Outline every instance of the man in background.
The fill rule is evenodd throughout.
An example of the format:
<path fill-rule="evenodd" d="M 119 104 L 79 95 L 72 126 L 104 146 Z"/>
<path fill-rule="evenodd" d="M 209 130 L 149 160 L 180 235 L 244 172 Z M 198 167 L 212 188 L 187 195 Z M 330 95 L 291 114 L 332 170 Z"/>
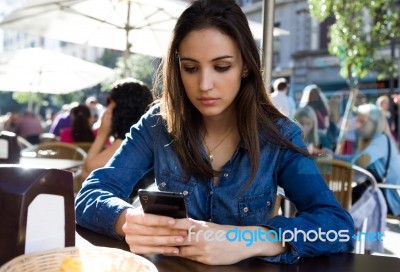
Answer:
<path fill-rule="evenodd" d="M 279 109 L 282 113 L 291 118 L 293 118 L 296 109 L 296 105 L 294 100 L 293 98 L 288 96 L 287 93 L 288 89 L 286 88 L 288 87 L 287 82 L 285 78 L 279 78 L 274 81 L 273 87 L 274 91 L 270 96 L 274 105 Z"/>

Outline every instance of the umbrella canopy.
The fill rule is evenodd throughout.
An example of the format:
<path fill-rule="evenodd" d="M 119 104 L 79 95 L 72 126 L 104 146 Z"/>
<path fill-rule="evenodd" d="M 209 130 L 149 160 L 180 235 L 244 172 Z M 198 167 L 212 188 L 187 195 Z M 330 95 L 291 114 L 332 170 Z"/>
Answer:
<path fill-rule="evenodd" d="M 10 14 L 2 23 L 2 27 L 35 34 L 74 43 L 133 52 L 158 57 L 162 56 L 167 46 L 171 32 L 179 16 L 188 5 L 187 2 L 171 0 L 46 0 L 28 0 L 21 7 Z"/>
<path fill-rule="evenodd" d="M 27 0 L 24 5 L 10 14 L 0 23 L 0 27 L 34 34 L 74 43 L 113 49 L 129 52 L 133 52 L 156 57 L 161 57 L 165 54 L 171 34 L 177 19 L 190 3 L 174 0 L 57 0 Z M 262 35 L 262 25 L 251 21 L 250 26 L 256 39 L 260 39 Z M 275 29 L 275 35 L 286 34 L 282 29 Z"/>
<path fill-rule="evenodd" d="M 103 66 L 64 54 L 39 48 L 29 48 L 17 51 L 14 53 L 0 55 L 0 90 L 7 91 L 17 91 L 47 93 L 60 94 L 64 94 L 79 90 L 93 86 L 115 74 L 113 70 Z"/>

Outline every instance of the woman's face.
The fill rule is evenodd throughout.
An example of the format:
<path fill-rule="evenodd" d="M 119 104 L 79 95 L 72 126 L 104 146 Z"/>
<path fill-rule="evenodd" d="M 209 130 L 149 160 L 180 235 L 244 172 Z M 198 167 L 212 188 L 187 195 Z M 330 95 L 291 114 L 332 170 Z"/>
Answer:
<path fill-rule="evenodd" d="M 303 134 L 306 136 L 310 133 L 314 126 L 312 119 L 306 116 L 301 116 L 298 121 L 301 125 L 303 129 Z"/>
<path fill-rule="evenodd" d="M 368 117 L 368 115 L 364 114 L 358 114 L 356 118 L 356 127 L 358 134 L 361 138 L 370 138 L 373 134 L 375 130 L 375 125 Z"/>
<path fill-rule="evenodd" d="M 188 98 L 204 117 L 221 117 L 233 114 L 235 110 L 233 102 L 239 91 L 243 69 L 243 63 L 240 51 L 235 42 L 228 36 L 213 28 L 191 31 L 182 41 L 179 47 L 180 71 L 183 84 Z"/>

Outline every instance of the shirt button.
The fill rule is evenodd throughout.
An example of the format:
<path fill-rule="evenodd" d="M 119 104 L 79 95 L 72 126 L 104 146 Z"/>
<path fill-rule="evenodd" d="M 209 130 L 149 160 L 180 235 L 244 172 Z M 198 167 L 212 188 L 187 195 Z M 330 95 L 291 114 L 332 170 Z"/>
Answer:
<path fill-rule="evenodd" d="M 212 219 L 211 218 L 207 221 L 212 222 Z"/>
<path fill-rule="evenodd" d="M 164 183 L 163 181 L 160 185 L 161 187 L 165 187 L 166 185 L 165 181 Z"/>
<path fill-rule="evenodd" d="M 210 191 L 210 195 L 213 195 L 213 191 Z"/>
<path fill-rule="evenodd" d="M 266 206 L 268 206 L 272 205 L 271 204 L 270 200 L 269 202 L 268 200 L 266 204 L 268 205 Z"/>
<path fill-rule="evenodd" d="M 249 209 L 247 208 L 249 207 L 244 207 L 243 210 L 246 214 L 247 213 Z"/>
<path fill-rule="evenodd" d="M 188 194 L 188 190 L 187 192 L 186 190 L 182 192 L 184 196 L 187 196 Z"/>
<path fill-rule="evenodd" d="M 230 175 L 228 173 L 224 173 L 224 177 L 226 178 Z"/>

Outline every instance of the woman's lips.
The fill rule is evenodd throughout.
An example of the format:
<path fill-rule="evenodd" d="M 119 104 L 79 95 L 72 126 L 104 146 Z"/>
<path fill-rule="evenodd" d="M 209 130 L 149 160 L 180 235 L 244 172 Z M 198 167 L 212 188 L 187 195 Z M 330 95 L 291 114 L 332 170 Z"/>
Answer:
<path fill-rule="evenodd" d="M 199 98 L 201 99 L 197 99 L 199 100 L 201 104 L 206 105 L 214 105 L 216 103 L 218 99 L 216 98 Z"/>

